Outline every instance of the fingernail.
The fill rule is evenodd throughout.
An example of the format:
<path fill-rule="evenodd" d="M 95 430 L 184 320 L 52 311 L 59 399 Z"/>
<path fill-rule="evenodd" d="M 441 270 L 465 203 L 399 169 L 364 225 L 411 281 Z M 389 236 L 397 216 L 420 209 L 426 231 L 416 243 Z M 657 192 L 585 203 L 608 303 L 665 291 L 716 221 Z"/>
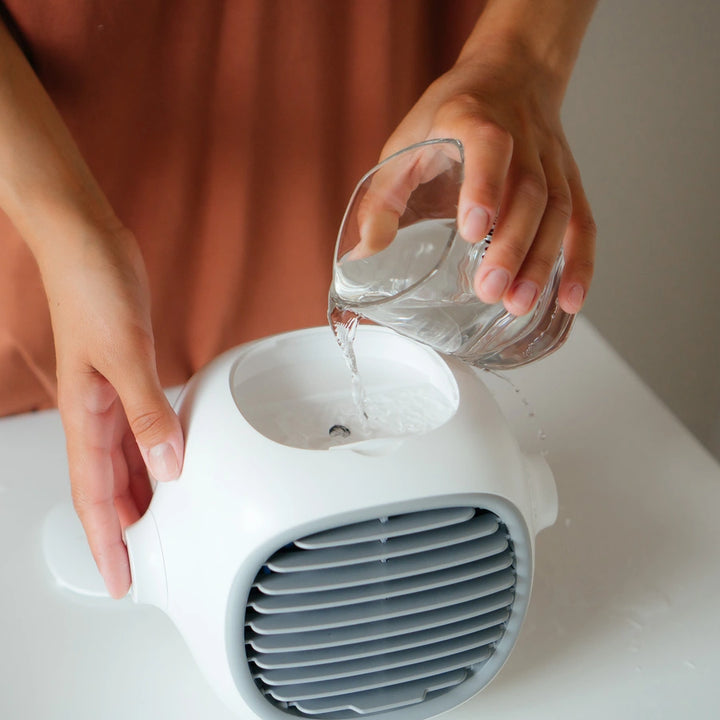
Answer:
<path fill-rule="evenodd" d="M 499 301 L 507 289 L 510 279 L 509 273 L 505 270 L 498 268 L 494 268 L 488 272 L 479 285 L 479 293 L 484 301 L 490 303 L 494 303 Z"/>
<path fill-rule="evenodd" d="M 162 443 L 150 449 L 148 453 L 148 464 L 150 472 L 155 479 L 161 482 L 177 479 L 180 469 L 178 459 L 172 446 L 168 443 Z"/>
<path fill-rule="evenodd" d="M 583 287 L 577 283 L 571 286 L 568 292 L 568 301 L 571 307 L 571 312 L 576 313 L 581 309 L 584 299 L 585 293 Z"/>
<path fill-rule="evenodd" d="M 528 281 L 523 281 L 518 284 L 513 291 L 511 297 L 511 301 L 518 315 L 527 313 L 534 305 L 539 291 L 538 287 L 535 283 Z"/>
<path fill-rule="evenodd" d="M 475 206 L 470 209 L 466 214 L 462 225 L 461 234 L 465 239 L 471 242 L 479 242 L 485 238 L 489 230 L 490 220 L 488 213 L 482 208 Z"/>

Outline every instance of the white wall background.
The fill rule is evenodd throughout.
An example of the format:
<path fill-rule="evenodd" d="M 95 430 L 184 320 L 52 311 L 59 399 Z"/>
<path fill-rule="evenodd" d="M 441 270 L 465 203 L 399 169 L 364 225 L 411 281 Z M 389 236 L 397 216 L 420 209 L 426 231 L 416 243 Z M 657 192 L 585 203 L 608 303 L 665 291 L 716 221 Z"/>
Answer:
<path fill-rule="evenodd" d="M 601 0 L 591 24 L 566 99 L 564 113 L 565 128 L 581 172 L 599 229 L 596 275 L 584 314 L 696 436 L 720 458 L 720 2 L 716 0 Z"/>

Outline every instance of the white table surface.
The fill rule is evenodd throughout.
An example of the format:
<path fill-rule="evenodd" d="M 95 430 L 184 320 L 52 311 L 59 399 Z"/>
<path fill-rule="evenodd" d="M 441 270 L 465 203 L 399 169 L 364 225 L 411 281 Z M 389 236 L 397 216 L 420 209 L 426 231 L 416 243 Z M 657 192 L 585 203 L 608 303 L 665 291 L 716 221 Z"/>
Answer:
<path fill-rule="evenodd" d="M 446 715 L 447 720 L 503 719 L 720 718 L 720 467 L 582 317 L 565 347 L 549 358 L 508 374 L 521 392 L 492 377 L 490 385 L 527 449 L 544 449 L 556 477 L 560 500 L 558 523 L 538 537 L 534 589 L 526 622 L 511 657 L 495 681 L 475 699 Z M 177 631 L 161 611 L 123 601 L 80 600 L 55 586 L 42 559 L 40 531 L 48 510 L 69 496 L 63 434 L 57 413 L 53 411 L 0 420 L 0 719 L 132 719 L 232 718 L 203 679 Z"/>

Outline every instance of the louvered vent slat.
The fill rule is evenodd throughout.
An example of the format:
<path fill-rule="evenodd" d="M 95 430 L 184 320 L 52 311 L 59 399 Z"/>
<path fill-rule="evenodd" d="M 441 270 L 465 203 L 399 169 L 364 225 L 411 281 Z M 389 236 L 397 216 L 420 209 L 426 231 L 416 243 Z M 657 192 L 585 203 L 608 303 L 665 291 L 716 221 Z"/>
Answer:
<path fill-rule="evenodd" d="M 260 575 L 254 585 L 264 593 L 269 595 L 332 590 L 347 587 L 361 586 L 435 571 L 492 556 L 504 550 L 509 546 L 504 533 L 495 533 L 494 535 L 442 549 L 389 559 L 384 562 L 378 562 L 292 574 L 270 573 Z"/>
<path fill-rule="evenodd" d="M 270 634 L 283 632 L 306 631 L 339 627 L 395 618 L 461 603 L 507 589 L 514 585 L 515 577 L 513 570 L 505 570 L 490 576 L 434 590 L 411 594 L 382 601 L 365 603 L 357 605 L 328 608 L 324 610 L 270 615 L 258 615 L 251 623 L 251 627 L 257 632 Z"/>
<path fill-rule="evenodd" d="M 249 602 L 253 608 L 263 614 L 285 613 L 332 608 L 407 595 L 412 593 L 440 588 L 445 588 L 458 583 L 491 574 L 511 566 L 513 561 L 512 554 L 507 550 L 505 553 L 477 562 L 424 574 L 412 576 L 367 587 L 358 587 L 333 591 L 270 596 L 258 594 Z"/>
<path fill-rule="evenodd" d="M 389 518 L 385 518 L 349 525 L 315 534 L 294 542 L 298 547 L 306 549 L 317 549 L 390 538 L 434 529 L 466 521 L 474 516 L 473 508 L 449 508 L 408 514 Z"/>
<path fill-rule="evenodd" d="M 300 711 L 309 714 L 329 713 L 350 710 L 360 714 L 375 713 L 408 706 L 422 702 L 428 693 L 453 687 L 463 682 L 468 677 L 468 671 L 463 669 L 437 676 L 429 680 L 423 680 L 392 687 L 382 687 L 374 691 L 368 691 L 352 695 L 345 695 L 319 699 L 310 699 L 294 703 Z"/>
<path fill-rule="evenodd" d="M 485 515 L 474 518 L 467 522 L 420 533 L 416 535 L 392 538 L 384 542 L 365 542 L 354 545 L 328 548 L 303 552 L 291 551 L 282 551 L 268 561 L 266 566 L 273 572 L 299 572 L 331 567 L 345 567 L 349 565 L 374 561 L 446 547 L 493 534 L 498 528 L 498 523 L 493 515 Z"/>
<path fill-rule="evenodd" d="M 466 603 L 425 613 L 398 618 L 392 620 L 313 632 L 280 634 L 276 635 L 250 635 L 249 644 L 255 649 L 261 652 L 283 652 L 289 650 L 316 649 L 343 645 L 364 640 L 372 640 L 428 630 L 442 624 L 456 622 L 475 617 L 484 616 L 510 606 L 513 600 L 513 591 L 506 591 Z"/>
<path fill-rule="evenodd" d="M 392 648 L 386 648 L 385 652 L 375 656 L 349 661 L 325 664 L 323 668 L 313 667 L 299 667 L 274 670 L 263 670 L 256 677 L 269 685 L 286 685 L 351 677 L 376 672 L 381 672 L 422 662 L 452 656 L 464 651 L 486 646 L 498 640 L 504 632 L 500 627 L 466 635 L 437 643 L 428 643 L 422 646 L 402 651 L 391 652 Z"/>
<path fill-rule="evenodd" d="M 400 637 L 385 638 L 373 641 L 348 644 L 339 644 L 317 650 L 308 650 L 297 652 L 285 652 L 257 653 L 253 655 L 254 664 L 263 669 L 276 669 L 294 667 L 306 667 L 324 664 L 334 663 L 366 657 L 373 657 L 389 650 L 399 651 L 417 647 L 423 647 L 432 643 L 439 642 L 504 625 L 509 616 L 509 610 L 505 609 L 459 622 L 435 627 L 417 632 L 404 634 Z"/>
<path fill-rule="evenodd" d="M 323 720 L 338 720 L 410 706 L 432 696 L 449 692 L 474 674 L 491 657 L 511 615 L 516 581 L 512 544 L 504 525 L 494 513 L 458 506 L 403 514 L 329 529 L 294 541 L 267 560 L 252 588 L 246 611 L 246 648 L 251 674 L 269 702 L 295 716 L 323 716 Z"/>
<path fill-rule="evenodd" d="M 268 691 L 276 700 L 287 702 L 306 699 L 327 697 L 352 693 L 410 682 L 423 678 L 429 678 L 439 674 L 471 666 L 488 658 L 492 651 L 489 647 L 483 647 L 463 652 L 449 658 L 442 658 L 380 672 L 332 680 L 285 686 L 270 686 Z"/>

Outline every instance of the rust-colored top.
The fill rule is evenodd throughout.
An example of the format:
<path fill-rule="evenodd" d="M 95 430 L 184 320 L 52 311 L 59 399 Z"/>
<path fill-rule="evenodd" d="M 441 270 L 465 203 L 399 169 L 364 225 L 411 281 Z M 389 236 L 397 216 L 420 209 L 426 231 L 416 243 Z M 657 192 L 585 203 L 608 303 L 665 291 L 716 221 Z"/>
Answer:
<path fill-rule="evenodd" d="M 4 13 L 121 220 L 136 233 L 148 268 L 159 372 L 164 385 L 180 383 L 219 352 L 256 337 L 324 322 L 334 242 L 345 204 L 358 178 L 375 163 L 388 135 L 433 78 L 449 67 L 470 31 L 480 3 L 463 0 L 59 0 L 5 0 Z M 55 404 L 55 368 L 49 314 L 35 262 L 9 221 L 0 210 L 0 415 L 51 406 Z"/>

